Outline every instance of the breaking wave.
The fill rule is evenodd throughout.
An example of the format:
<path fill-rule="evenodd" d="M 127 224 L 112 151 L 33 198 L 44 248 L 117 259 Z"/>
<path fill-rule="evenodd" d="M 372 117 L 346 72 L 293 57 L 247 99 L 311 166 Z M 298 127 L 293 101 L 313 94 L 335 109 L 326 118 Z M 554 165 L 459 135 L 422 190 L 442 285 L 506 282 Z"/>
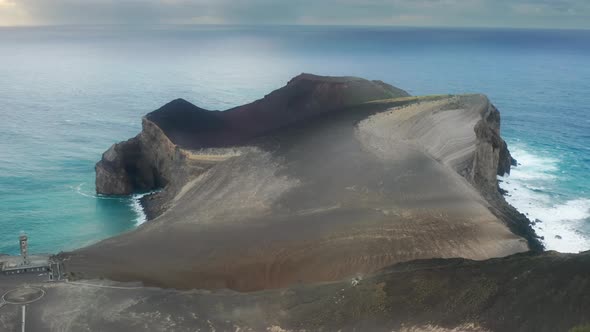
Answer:
<path fill-rule="evenodd" d="M 543 237 L 543 241 L 547 249 L 562 252 L 571 252 L 575 253 L 590 249 L 590 237 L 581 230 L 590 217 L 590 199 L 583 197 L 573 199 L 563 198 L 566 196 L 556 192 L 559 182 L 560 170 L 559 165 L 561 160 L 529 152 L 532 150 L 522 146 L 511 147 L 512 154 L 518 161 L 519 165 L 511 170 L 511 175 L 504 177 L 500 177 L 500 187 L 508 192 L 506 199 L 509 203 L 530 219 L 537 234 Z"/>
<path fill-rule="evenodd" d="M 76 186 L 70 188 L 80 195 L 90 198 L 97 199 L 113 200 L 117 200 L 123 202 L 127 202 L 129 206 L 132 210 L 136 216 L 135 221 L 136 226 L 143 224 L 147 220 L 147 216 L 140 202 L 141 198 L 150 194 L 157 192 L 157 191 L 148 192 L 144 193 L 134 194 L 130 196 L 109 196 L 97 194 L 93 191 L 89 191 L 84 189 L 85 183 L 81 183 Z"/>
<path fill-rule="evenodd" d="M 130 205 L 133 210 L 137 216 L 135 220 L 136 224 L 136 226 L 138 226 L 142 224 L 146 221 L 147 221 L 147 216 L 141 204 L 141 198 L 150 194 L 152 194 L 152 192 L 146 192 L 148 193 L 136 194 L 132 195 Z"/>

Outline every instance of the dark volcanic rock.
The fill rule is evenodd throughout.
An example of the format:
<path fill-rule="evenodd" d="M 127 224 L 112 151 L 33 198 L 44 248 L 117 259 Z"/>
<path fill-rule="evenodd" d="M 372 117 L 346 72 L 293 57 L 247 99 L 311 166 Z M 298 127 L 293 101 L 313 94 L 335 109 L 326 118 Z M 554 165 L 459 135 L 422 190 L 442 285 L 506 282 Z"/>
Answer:
<path fill-rule="evenodd" d="M 195 149 L 206 147 L 218 147 L 242 144 L 248 140 L 279 128 L 330 112 L 369 101 L 408 96 L 407 92 L 379 81 L 373 81 L 352 77 L 326 77 L 307 74 L 302 74 L 289 81 L 287 85 L 252 103 L 221 112 L 204 110 L 182 99 L 176 99 L 145 117 L 163 130 L 173 143 L 185 148 Z"/>
<path fill-rule="evenodd" d="M 510 172 L 511 158 L 506 142 L 500 137 L 500 112 L 490 103 L 484 117 L 479 122 L 475 128 L 476 135 L 479 143 L 476 148 L 475 164 L 473 175 L 473 182 L 484 190 L 494 191 L 498 188 L 497 175 L 503 175 Z"/>
<path fill-rule="evenodd" d="M 116 144 L 112 146 L 104 153 L 101 160 L 96 165 L 96 189 L 98 193 L 113 195 L 125 195 L 129 194 L 135 190 L 146 190 L 154 187 L 154 183 L 153 174 L 144 168 L 139 161 L 143 159 L 139 138 L 135 137 L 127 141 Z"/>
<path fill-rule="evenodd" d="M 495 106 L 489 103 L 487 112 L 483 119 L 478 123 L 475 129 L 478 140 L 475 156 L 474 167 L 471 180 L 475 187 L 478 188 L 486 200 L 492 204 L 490 210 L 507 224 L 513 232 L 527 239 L 530 249 L 535 251 L 539 251 L 543 250 L 543 246 L 531 225 L 530 220 L 523 214 L 507 203 L 504 198 L 505 191 L 501 190 L 498 185 L 497 175 L 503 175 L 508 174 L 515 161 L 510 154 L 506 142 L 500 137 L 500 113 Z"/>
<path fill-rule="evenodd" d="M 159 127 L 173 143 L 182 146 L 212 146 L 221 145 L 232 141 L 223 135 L 228 135 L 229 127 L 227 121 L 224 117 L 222 112 L 205 110 L 194 105 L 183 99 L 177 99 L 165 105 L 159 109 L 146 115 L 146 119 Z"/>
<path fill-rule="evenodd" d="M 497 173 L 498 175 L 503 176 L 510 173 L 511 166 L 516 166 L 516 162 L 515 161 L 510 154 L 510 152 L 505 141 L 503 141 L 501 146 L 500 149 L 499 161 Z"/>

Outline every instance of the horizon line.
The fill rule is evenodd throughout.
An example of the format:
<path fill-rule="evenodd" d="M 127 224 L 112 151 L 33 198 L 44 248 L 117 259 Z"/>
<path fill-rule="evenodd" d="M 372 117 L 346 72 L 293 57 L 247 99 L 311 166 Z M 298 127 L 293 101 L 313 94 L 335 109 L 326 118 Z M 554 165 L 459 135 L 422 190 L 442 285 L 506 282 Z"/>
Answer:
<path fill-rule="evenodd" d="M 322 27 L 357 28 L 394 28 L 417 29 L 468 29 L 497 30 L 545 30 L 590 31 L 590 27 L 586 28 L 556 27 L 542 27 L 538 26 L 524 27 L 498 26 L 463 26 L 441 25 L 389 25 L 377 24 L 373 25 L 361 24 L 296 24 L 258 23 L 254 24 L 250 23 L 120 23 L 72 24 L 64 23 L 66 24 L 47 24 L 25 25 L 0 25 L 0 29 L 36 28 L 83 27 L 139 27 L 156 26 L 215 27 L 262 27 L 266 26 L 281 27 Z"/>

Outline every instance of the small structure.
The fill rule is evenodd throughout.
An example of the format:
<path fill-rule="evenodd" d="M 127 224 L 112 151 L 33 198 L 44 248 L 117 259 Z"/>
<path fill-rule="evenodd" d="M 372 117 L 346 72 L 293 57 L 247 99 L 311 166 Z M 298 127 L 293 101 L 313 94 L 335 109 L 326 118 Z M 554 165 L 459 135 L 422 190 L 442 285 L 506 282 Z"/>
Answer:
<path fill-rule="evenodd" d="M 23 260 L 23 264 L 25 265 L 29 264 L 28 257 L 28 237 L 25 235 L 27 234 L 22 234 L 19 238 L 21 256 Z"/>
<path fill-rule="evenodd" d="M 50 271 L 50 264 L 49 255 L 28 255 L 28 237 L 23 233 L 19 238 L 20 251 L 21 255 L 19 256 L 0 256 L 0 270 L 3 275 L 15 275 L 27 273 L 41 273 Z"/>

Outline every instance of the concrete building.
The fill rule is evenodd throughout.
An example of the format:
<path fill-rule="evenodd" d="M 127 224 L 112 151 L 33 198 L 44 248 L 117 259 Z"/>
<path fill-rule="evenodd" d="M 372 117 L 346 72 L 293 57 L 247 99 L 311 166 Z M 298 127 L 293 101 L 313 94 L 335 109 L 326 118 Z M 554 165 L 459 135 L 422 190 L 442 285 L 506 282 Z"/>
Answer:
<path fill-rule="evenodd" d="M 15 275 L 27 273 L 40 273 L 49 272 L 51 264 L 49 255 L 29 255 L 28 250 L 28 237 L 24 234 L 19 237 L 20 252 L 21 256 L 0 256 L 0 272 L 5 275 Z"/>

